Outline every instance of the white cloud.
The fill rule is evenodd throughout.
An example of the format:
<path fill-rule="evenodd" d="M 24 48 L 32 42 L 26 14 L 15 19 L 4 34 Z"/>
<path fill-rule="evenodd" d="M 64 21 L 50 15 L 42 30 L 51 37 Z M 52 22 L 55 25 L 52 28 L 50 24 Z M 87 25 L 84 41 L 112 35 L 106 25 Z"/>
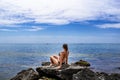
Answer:
<path fill-rule="evenodd" d="M 32 27 L 28 29 L 24 29 L 23 31 L 39 31 L 44 29 L 41 27 L 36 26 L 32 26 Z"/>
<path fill-rule="evenodd" d="M 12 32 L 14 32 L 12 31 L 17 32 L 17 30 L 5 29 L 0 29 L 0 31 L 3 31 Z"/>
<path fill-rule="evenodd" d="M 23 29 L 18 29 L 20 30 L 16 29 L 18 28 L 14 29 L 8 28 L 10 29 L 4 28 L 0 28 L 0 31 L 12 32 L 25 31 L 39 31 L 45 29 L 39 26 L 30 26 L 32 27 L 28 27 Z M 14 25 L 13 25 L 11 26 L 15 28 L 16 27 L 18 27 Z M 19 27 L 23 27 L 21 26 L 19 26 Z"/>
<path fill-rule="evenodd" d="M 58 25 L 67 24 L 73 22 L 79 22 L 89 20 L 93 20 L 104 19 L 118 21 L 119 23 L 120 19 L 120 4 L 119 0 L 0 0 L 0 24 L 5 24 L 5 25 L 9 24 L 11 25 L 21 23 L 33 22 L 32 21 L 36 23 L 48 23 Z"/>
<path fill-rule="evenodd" d="M 112 24 L 107 24 L 97 25 L 97 27 L 102 28 L 120 28 L 120 23 L 110 23 Z"/>

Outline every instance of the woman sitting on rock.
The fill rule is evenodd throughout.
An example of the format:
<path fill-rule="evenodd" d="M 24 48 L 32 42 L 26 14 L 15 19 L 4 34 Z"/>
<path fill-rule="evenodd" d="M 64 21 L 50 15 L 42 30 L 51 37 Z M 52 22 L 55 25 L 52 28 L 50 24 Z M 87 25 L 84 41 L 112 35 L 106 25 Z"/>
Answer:
<path fill-rule="evenodd" d="M 69 56 L 68 45 L 67 44 L 63 44 L 63 50 L 64 51 L 60 52 L 58 56 L 54 55 L 50 57 L 51 64 L 49 65 L 52 66 L 56 65 L 58 70 L 59 69 L 60 69 L 63 63 L 64 64 L 68 64 L 68 54 Z"/>

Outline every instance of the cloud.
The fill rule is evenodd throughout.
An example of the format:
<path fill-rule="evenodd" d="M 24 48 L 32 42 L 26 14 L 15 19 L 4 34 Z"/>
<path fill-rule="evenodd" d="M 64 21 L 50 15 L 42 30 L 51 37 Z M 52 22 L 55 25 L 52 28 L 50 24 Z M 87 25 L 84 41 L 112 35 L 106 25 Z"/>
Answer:
<path fill-rule="evenodd" d="M 61 25 L 68 24 L 72 22 L 78 22 L 90 20 L 98 20 L 100 19 L 114 21 L 120 21 L 120 5 L 119 0 L 51 0 L 53 1 L 49 0 L 0 0 L 0 24 L 3 25 L 12 25 L 26 23 L 30 22 L 41 23 L 52 24 L 57 25 Z"/>
<path fill-rule="evenodd" d="M 44 28 L 36 26 L 32 26 L 32 27 L 28 29 L 24 29 L 23 31 L 39 31 L 44 29 Z"/>
<path fill-rule="evenodd" d="M 39 26 L 31 26 L 31 27 L 26 27 L 26 28 L 23 28 L 23 26 L 20 26 L 18 27 L 13 25 L 12 27 L 10 26 L 9 28 L 8 27 L 5 27 L 5 28 L 0 28 L 0 31 L 5 31 L 5 32 L 18 32 L 18 31 L 39 31 L 45 29 Z M 10 28 L 11 27 L 11 28 Z M 13 28 L 14 28 L 14 29 Z M 23 28 L 23 29 L 22 28 Z"/>
<path fill-rule="evenodd" d="M 4 31 L 11 32 L 17 32 L 17 30 L 5 29 L 0 29 L 0 31 Z"/>
<path fill-rule="evenodd" d="M 97 27 L 102 28 L 118 28 L 119 30 L 120 26 L 120 23 L 110 23 L 112 24 L 107 24 L 97 25 Z"/>

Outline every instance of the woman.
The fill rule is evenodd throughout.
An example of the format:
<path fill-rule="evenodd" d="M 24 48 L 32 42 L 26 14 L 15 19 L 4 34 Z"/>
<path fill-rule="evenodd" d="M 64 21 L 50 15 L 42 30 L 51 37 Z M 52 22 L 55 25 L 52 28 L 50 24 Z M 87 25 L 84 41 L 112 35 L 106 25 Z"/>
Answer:
<path fill-rule="evenodd" d="M 50 57 L 51 64 L 50 65 L 50 66 L 57 65 L 57 68 L 60 69 L 63 63 L 66 64 L 68 64 L 68 54 L 69 56 L 68 45 L 67 44 L 63 44 L 63 51 L 58 54 L 60 55 L 56 56 L 55 55 Z"/>

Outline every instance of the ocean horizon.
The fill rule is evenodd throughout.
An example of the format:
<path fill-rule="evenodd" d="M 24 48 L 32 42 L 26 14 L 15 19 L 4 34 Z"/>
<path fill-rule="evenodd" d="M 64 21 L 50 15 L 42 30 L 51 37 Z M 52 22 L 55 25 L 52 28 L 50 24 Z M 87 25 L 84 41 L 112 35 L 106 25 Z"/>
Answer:
<path fill-rule="evenodd" d="M 52 55 L 58 55 L 59 52 L 62 51 L 62 43 L 0 43 L 0 80 L 8 80 L 14 76 L 19 72 L 24 69 L 30 68 L 34 68 L 34 69 L 39 66 L 41 66 L 41 62 L 48 61 L 49 61 L 49 57 Z M 95 71 L 105 72 L 110 73 L 120 73 L 120 70 L 116 68 L 120 67 L 120 43 L 68 43 L 69 51 L 70 52 L 68 62 L 69 60 L 69 64 L 74 62 L 80 60 L 80 59 L 85 60 L 91 63 L 91 68 Z"/>

